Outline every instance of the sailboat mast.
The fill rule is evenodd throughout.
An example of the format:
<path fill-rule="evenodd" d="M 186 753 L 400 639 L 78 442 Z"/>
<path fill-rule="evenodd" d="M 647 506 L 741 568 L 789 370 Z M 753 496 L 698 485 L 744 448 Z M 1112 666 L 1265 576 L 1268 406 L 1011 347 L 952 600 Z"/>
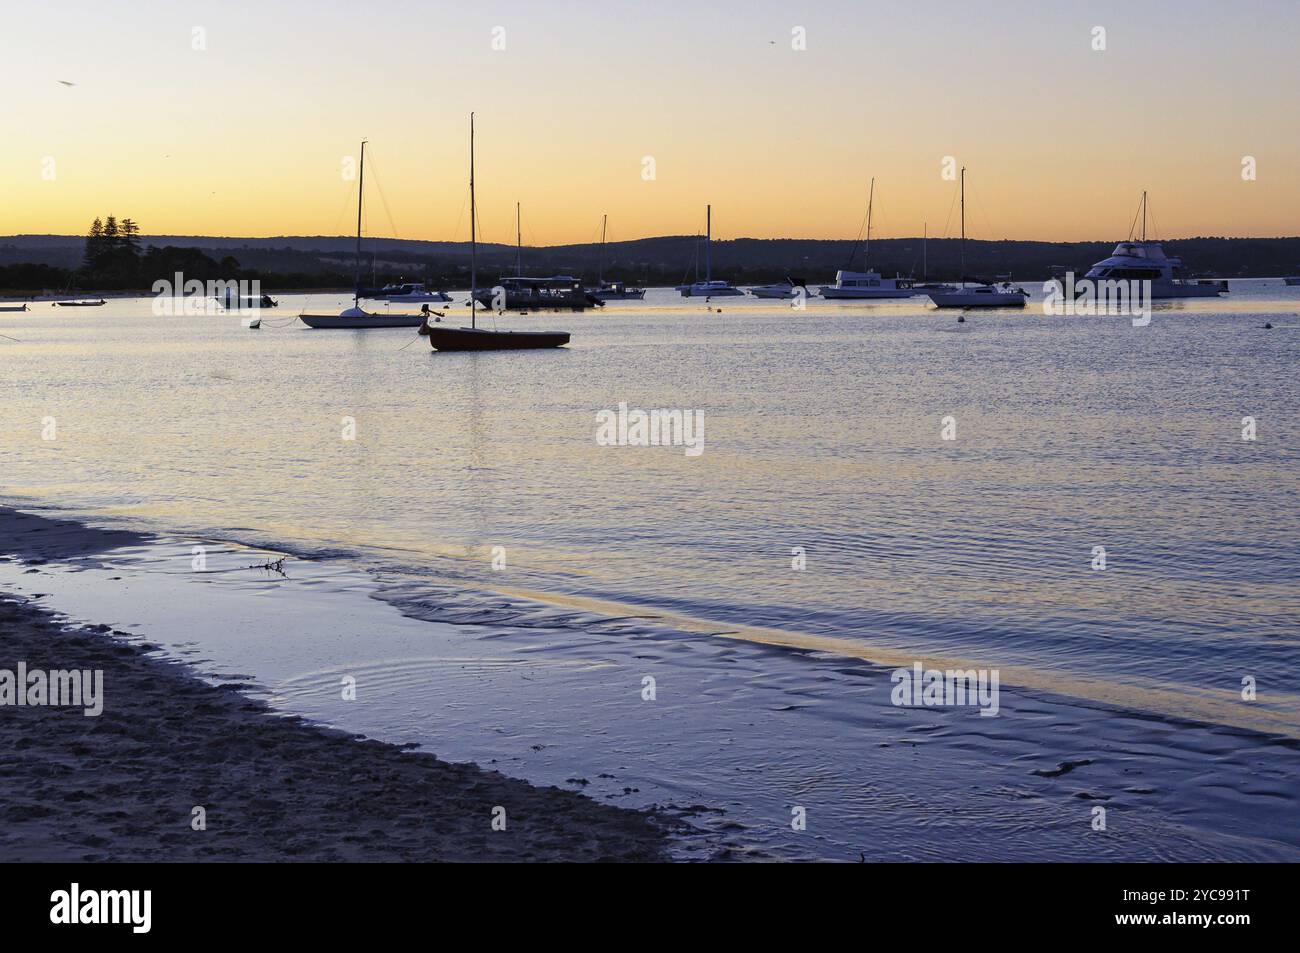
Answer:
<path fill-rule="evenodd" d="M 711 281 L 711 204 L 706 206 L 706 232 L 705 255 L 706 274 L 705 277 L 706 282 Z"/>
<path fill-rule="evenodd" d="M 361 249 L 362 215 L 364 188 L 364 159 L 366 140 L 362 140 L 361 147 L 358 198 L 357 229 L 356 236 L 356 259 L 354 293 L 354 306 L 359 305 L 359 298 L 361 271 L 362 266 Z"/>
<path fill-rule="evenodd" d="M 516 276 L 521 278 L 522 274 L 521 256 L 522 252 L 521 239 L 521 222 L 520 203 L 516 202 L 517 222 L 517 251 Z"/>
<path fill-rule="evenodd" d="M 961 168 L 961 234 L 960 257 L 960 272 L 959 279 L 963 287 L 966 279 L 965 272 L 965 260 L 964 256 L 965 248 L 965 206 L 964 181 L 965 167 Z"/>
<path fill-rule="evenodd" d="M 1147 238 L 1146 229 L 1147 207 L 1147 191 L 1143 190 L 1142 207 L 1142 219 L 1143 223 L 1142 228 L 1142 239 L 1144 243 Z"/>
<path fill-rule="evenodd" d="M 927 283 L 928 271 L 928 223 L 923 223 L 923 283 Z"/>
<path fill-rule="evenodd" d="M 470 167 L 471 227 L 471 327 L 476 329 L 476 205 L 474 175 L 474 113 L 471 113 Z"/>
<path fill-rule="evenodd" d="M 866 241 L 864 247 L 864 266 L 870 271 L 869 254 L 869 250 L 872 222 L 872 216 L 874 193 L 874 176 L 871 180 L 869 195 L 868 220 L 867 224 Z"/>
<path fill-rule="evenodd" d="M 607 221 L 607 213 L 602 218 L 602 231 L 601 254 L 598 266 L 598 285 L 603 283 L 603 269 L 605 248 Z"/>

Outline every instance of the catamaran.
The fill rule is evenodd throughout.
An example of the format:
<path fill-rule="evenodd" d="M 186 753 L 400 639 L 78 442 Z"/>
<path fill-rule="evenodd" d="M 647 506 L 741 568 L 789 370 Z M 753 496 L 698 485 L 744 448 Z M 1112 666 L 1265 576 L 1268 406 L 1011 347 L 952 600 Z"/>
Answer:
<path fill-rule="evenodd" d="M 743 291 L 722 280 L 712 280 L 711 275 L 711 204 L 706 209 L 706 234 L 704 246 L 705 256 L 705 280 L 676 286 L 682 297 L 706 297 L 704 298 L 744 295 Z"/>
<path fill-rule="evenodd" d="M 619 300 L 640 300 L 644 298 L 645 289 L 629 286 L 622 282 L 603 280 L 604 255 L 606 244 L 606 237 L 607 215 L 603 215 L 602 223 L 601 257 L 599 266 L 597 287 L 587 290 L 589 294 L 600 301 Z"/>
<path fill-rule="evenodd" d="M 300 313 L 299 319 L 310 328 L 321 329 L 364 329 L 410 327 L 418 327 L 426 321 L 422 314 L 399 314 L 366 312 L 359 304 L 363 290 L 361 285 L 362 263 L 361 239 L 364 192 L 364 164 L 366 140 L 361 142 L 356 243 L 356 267 L 353 306 L 335 315 Z"/>
<path fill-rule="evenodd" d="M 961 286 L 954 291 L 931 291 L 928 296 L 938 308 L 1024 308 L 1029 293 L 1007 282 L 996 285 L 983 280 L 970 287 L 966 285 L 964 250 L 965 246 L 965 221 L 964 166 L 961 171 Z"/>
<path fill-rule="evenodd" d="M 1147 240 L 1146 230 L 1147 210 L 1147 192 L 1143 191 L 1141 200 L 1142 236 L 1140 240 L 1130 239 L 1117 245 L 1111 256 L 1093 265 L 1083 278 L 1092 281 L 1150 281 L 1150 298 L 1179 298 L 1212 297 L 1228 293 L 1228 281 L 1216 279 L 1197 279 L 1186 276 L 1181 258 L 1165 256 L 1160 242 Z"/>
<path fill-rule="evenodd" d="M 957 286 L 940 282 L 929 282 L 928 277 L 928 223 L 923 223 L 923 274 L 921 283 L 913 285 L 913 291 L 917 294 L 927 295 L 931 292 L 947 293 L 956 292 Z"/>
<path fill-rule="evenodd" d="M 486 309 L 501 311 L 567 310 L 580 311 L 592 306 L 603 307 L 603 302 L 587 291 L 579 278 L 569 275 L 558 275 L 546 277 L 525 277 L 522 273 L 522 257 L 520 203 L 516 203 L 517 239 L 516 272 L 514 276 L 500 278 L 495 286 L 476 290 L 472 296 Z"/>
<path fill-rule="evenodd" d="M 421 336 L 427 336 L 434 351 L 480 351 L 556 348 L 570 343 L 570 334 L 566 332 L 548 331 L 503 331 L 476 328 L 476 312 L 478 303 L 476 261 L 476 200 L 474 170 L 474 114 L 471 112 L 470 147 L 471 260 L 471 287 L 470 292 L 471 326 L 458 328 L 436 327 L 424 323 L 420 330 Z"/>
<path fill-rule="evenodd" d="M 820 287 L 821 297 L 829 299 L 893 299 L 911 297 L 914 293 L 911 280 L 899 277 L 885 278 L 877 271 L 869 269 L 861 272 L 844 269 L 836 272 L 834 285 Z M 866 240 L 864 246 L 864 261 L 868 260 L 874 195 L 874 176 L 871 181 L 867 217 Z M 857 249 L 855 244 L 847 265 L 852 265 Z"/>

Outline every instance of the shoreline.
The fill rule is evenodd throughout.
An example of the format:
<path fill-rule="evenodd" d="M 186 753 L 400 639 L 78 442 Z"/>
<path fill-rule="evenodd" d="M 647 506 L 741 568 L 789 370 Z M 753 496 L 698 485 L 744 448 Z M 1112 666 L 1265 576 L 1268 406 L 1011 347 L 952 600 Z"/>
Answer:
<path fill-rule="evenodd" d="M 286 716 L 243 694 L 248 685 L 207 683 L 185 665 L 162 659 L 106 625 L 69 625 L 28 599 L 0 594 L 0 670 L 102 670 L 104 710 L 98 717 L 86 717 L 81 707 L 0 707 L 0 767 L 5 783 L 0 799 L 0 855 L 7 861 L 625 861 L 666 861 L 670 827 L 684 825 L 652 812 L 605 805 L 579 793 L 537 786 L 470 763 L 449 763 L 429 754 Z M 46 524 L 16 538 L 11 554 L 35 565 L 63 558 L 88 557 L 138 539 L 132 533 L 13 513 Z M 204 807 L 206 830 L 193 830 L 194 807 Z M 505 808 L 506 830 L 493 830 L 493 810 Z"/>
<path fill-rule="evenodd" d="M 1282 806 L 1300 776 L 1300 744 L 1291 739 L 1032 691 L 1004 683 L 998 719 L 960 708 L 899 708 L 890 704 L 889 668 L 801 646 L 707 638 L 634 616 L 600 618 L 587 607 L 533 604 L 524 615 L 460 587 L 357 569 L 331 558 L 296 558 L 285 574 L 252 571 L 270 549 L 210 545 L 205 570 L 193 572 L 189 539 L 87 524 L 0 507 L 14 559 L 0 576 L 0 588 L 29 600 L 1 605 L 0 632 L 8 632 L 10 613 L 48 605 L 102 649 L 141 656 L 144 668 L 195 683 L 216 696 L 195 696 L 168 716 L 177 725 L 211 705 L 234 706 L 237 723 L 287 725 L 268 750 L 266 803 L 297 799 L 304 778 L 330 795 L 298 809 L 336 826 L 328 847 L 312 834 L 274 848 L 234 837 L 230 853 L 194 857 L 473 860 L 482 853 L 391 853 L 302 855 L 302 845 L 327 851 L 356 828 L 353 814 L 332 818 L 330 802 L 348 797 L 357 772 L 376 784 L 367 798 L 347 802 L 417 825 L 434 789 L 445 813 L 475 821 L 507 795 L 528 799 L 532 815 L 557 814 L 559 828 L 535 831 L 536 860 L 942 859 L 954 851 L 978 860 L 1292 860 L 1300 846 Z M 82 797 L 76 784 L 29 763 L 12 790 L 51 784 L 40 805 Z M 51 823 L 14 814 L 44 806 L 0 800 L 1 817 L 22 820 L 28 843 L 48 840 Z M 1117 813 L 1125 837 L 1089 838 L 1090 813 L 1098 803 Z M 791 832 L 791 804 L 814 804 L 818 832 Z M 189 777 L 228 760 L 218 747 L 175 770 Z M 436 768 L 422 784 L 391 767 L 417 759 Z M 362 704 L 339 700 L 339 676 L 354 673 Z M 641 693 L 645 672 L 655 673 L 663 699 L 648 707 Z M 456 845 L 478 844 L 483 833 L 463 824 L 451 831 Z M 35 731 L 0 743 L 0 751 L 24 753 Z M 168 745 L 191 754 L 201 749 L 180 730 Z M 90 797 L 109 805 L 123 788 L 96 789 Z M 578 847 L 567 836 L 575 827 L 592 836 Z M 133 846 L 111 859 L 148 858 Z M 91 780 L 117 772 L 112 759 Z M 0 656 L 0 668 L 14 668 L 18 657 Z M 435 751 L 451 763 L 405 751 Z M 836 737 L 828 728 L 846 724 L 854 729 Z M 95 723 L 75 709 L 67 720 Z M 1000 801 L 1015 811 L 989 814 Z M 55 749 L 66 772 L 67 749 Z M 495 859 L 525 859 L 509 850 Z"/>

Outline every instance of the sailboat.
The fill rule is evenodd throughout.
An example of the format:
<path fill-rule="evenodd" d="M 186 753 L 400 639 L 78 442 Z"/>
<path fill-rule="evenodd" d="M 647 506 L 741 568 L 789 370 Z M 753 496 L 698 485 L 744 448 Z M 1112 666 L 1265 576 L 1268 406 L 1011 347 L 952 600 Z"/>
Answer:
<path fill-rule="evenodd" d="M 603 280 L 603 268 L 605 261 L 604 255 L 606 242 L 607 215 L 603 215 L 602 223 L 601 257 L 599 266 L 597 288 L 589 289 L 589 293 L 598 300 L 602 301 L 615 300 L 640 300 L 644 298 L 645 288 L 629 287 L 624 282 Z"/>
<path fill-rule="evenodd" d="M 891 299 L 911 297 L 914 293 L 911 281 L 907 279 L 882 277 L 880 273 L 869 268 L 864 272 L 845 270 L 837 271 L 834 285 L 821 287 L 820 294 L 825 299 Z M 864 259 L 868 257 L 871 231 L 874 194 L 874 176 L 871 181 L 867 219 L 866 240 L 864 246 Z M 849 260 L 850 265 L 857 250 L 855 245 Z"/>
<path fill-rule="evenodd" d="M 336 315 L 300 313 L 299 319 L 310 328 L 331 329 L 362 329 L 408 327 L 419 327 L 426 320 L 422 314 L 383 314 L 368 312 L 361 308 L 359 304 L 362 292 L 361 281 L 361 237 L 364 190 L 364 164 L 366 139 L 361 144 L 356 242 L 356 268 L 353 306 Z"/>
<path fill-rule="evenodd" d="M 921 284 L 913 284 L 913 291 L 917 294 L 927 294 L 931 292 L 950 293 L 958 290 L 956 286 L 947 283 L 933 282 L 928 282 L 928 222 L 923 224 L 923 274 Z"/>
<path fill-rule="evenodd" d="M 711 279 L 711 204 L 706 209 L 706 235 L 704 247 L 705 253 L 705 280 L 677 286 L 676 290 L 684 297 L 718 297 L 744 295 L 743 291 L 730 285 L 727 281 Z"/>
<path fill-rule="evenodd" d="M 476 242 L 476 224 L 477 220 L 474 172 L 474 114 L 471 112 L 470 147 L 471 252 L 471 287 L 470 291 L 471 327 L 465 328 L 432 327 L 426 323 L 421 328 L 421 335 L 428 337 L 431 347 L 437 351 L 480 351 L 555 348 L 570 343 L 569 332 L 547 331 L 505 331 L 490 329 L 478 329 L 476 323 L 477 299 Z"/>
<path fill-rule="evenodd" d="M 1024 308 L 1028 294 L 1022 288 L 1013 287 L 1008 281 L 996 286 L 985 281 L 969 288 L 966 285 L 964 249 L 965 245 L 965 223 L 964 166 L 961 173 L 961 286 L 953 291 L 931 291 L 928 296 L 938 308 Z"/>

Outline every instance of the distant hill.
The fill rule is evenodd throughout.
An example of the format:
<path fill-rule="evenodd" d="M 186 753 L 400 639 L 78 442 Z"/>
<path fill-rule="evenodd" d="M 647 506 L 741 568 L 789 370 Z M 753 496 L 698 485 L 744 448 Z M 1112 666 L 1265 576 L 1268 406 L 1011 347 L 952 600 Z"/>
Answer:
<path fill-rule="evenodd" d="M 668 236 L 618 242 L 523 248 L 522 257 L 525 274 L 573 274 L 592 281 L 601 267 L 605 276 L 654 284 L 674 284 L 694 275 L 697 258 L 703 270 L 701 241 L 695 236 Z M 268 275 L 348 275 L 354 270 L 354 236 L 290 236 L 258 238 L 159 235 L 143 237 L 144 245 L 198 248 L 214 259 L 235 258 L 241 268 Z M 740 239 L 712 242 L 711 255 L 714 276 L 743 284 L 796 276 L 812 282 L 830 281 L 853 254 L 854 267 L 862 268 L 863 254 L 856 242 L 846 240 Z M 1208 277 L 1266 277 L 1300 273 L 1300 238 L 1234 238 L 1200 237 L 1164 242 L 1166 253 L 1182 256 L 1191 270 Z M 1009 275 L 1025 282 L 1045 278 L 1057 267 L 1081 272 L 1110 253 L 1116 241 L 1069 243 L 967 240 L 966 273 L 986 276 Z M 460 282 L 468 271 L 469 243 L 365 238 L 366 279 L 403 277 Z M 74 268 L 81 262 L 85 240 L 81 236 L 17 235 L 0 238 L 0 266 L 28 263 Z M 870 264 L 886 274 L 922 275 L 924 243 L 918 238 L 872 240 Z M 960 267 L 958 239 L 929 239 L 927 275 L 931 278 L 956 278 Z M 479 267 L 484 280 L 514 273 L 516 249 L 508 244 L 480 244 Z"/>

